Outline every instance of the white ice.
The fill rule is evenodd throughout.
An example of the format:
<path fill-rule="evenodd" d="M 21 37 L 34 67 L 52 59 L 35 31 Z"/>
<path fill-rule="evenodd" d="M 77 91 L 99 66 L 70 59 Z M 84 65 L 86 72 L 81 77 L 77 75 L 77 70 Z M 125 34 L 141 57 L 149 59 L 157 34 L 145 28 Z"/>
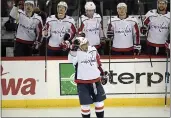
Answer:
<path fill-rule="evenodd" d="M 48 108 L 40 109 L 3 109 L 1 113 L 2 113 L 2 117 L 81 117 L 80 112 L 80 108 L 73 107 L 73 108 L 58 108 L 46 109 Z M 105 108 L 105 117 L 170 117 L 170 108 L 168 107 L 107 107 L 109 108 Z M 91 109 L 91 117 L 95 117 L 95 115 L 93 107 Z"/>

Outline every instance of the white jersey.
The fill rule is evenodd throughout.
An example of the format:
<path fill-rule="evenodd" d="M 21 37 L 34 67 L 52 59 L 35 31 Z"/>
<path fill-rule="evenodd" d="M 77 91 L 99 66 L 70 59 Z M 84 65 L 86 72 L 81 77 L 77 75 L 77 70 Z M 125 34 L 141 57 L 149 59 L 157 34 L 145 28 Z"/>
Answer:
<path fill-rule="evenodd" d="M 94 13 L 93 18 L 89 18 L 85 15 L 82 15 L 80 18 L 81 21 L 78 23 L 80 23 L 78 32 L 81 33 L 85 33 L 85 36 L 88 40 L 89 41 L 89 45 L 93 46 L 100 45 L 100 37 L 104 37 L 104 33 L 102 27 L 102 23 L 101 25 L 102 20 L 100 15 L 96 13 Z"/>
<path fill-rule="evenodd" d="M 10 13 L 11 14 L 9 15 L 15 19 L 19 18 L 18 19 L 18 27 L 16 37 L 16 41 L 19 41 L 23 43 L 30 43 L 30 44 L 34 42 L 32 41 L 36 41 L 34 40 L 41 42 L 42 40 L 42 28 L 43 26 L 41 17 L 37 14 L 34 13 L 30 18 L 26 16 L 25 12 L 20 9 L 19 9 L 16 7 L 14 5 Z"/>
<path fill-rule="evenodd" d="M 167 13 L 163 15 L 158 13 L 157 10 L 152 10 L 148 12 L 145 16 L 144 24 L 147 26 L 149 26 L 149 30 L 147 39 L 149 43 L 152 43 L 152 45 L 158 47 L 159 45 L 159 47 L 163 45 L 164 47 L 165 42 L 168 38 L 168 37 L 170 30 L 170 12 L 167 12 Z"/>
<path fill-rule="evenodd" d="M 133 49 L 133 45 L 136 44 L 140 44 L 140 40 L 139 31 L 138 23 L 136 18 L 130 16 L 126 18 L 121 20 L 121 19 L 116 16 L 111 18 L 111 25 L 109 25 L 110 23 L 110 18 L 108 22 L 108 31 L 112 31 L 114 34 L 113 40 L 113 44 L 112 48 L 114 51 L 116 47 L 117 50 L 122 49 L 120 50 L 126 49 L 124 50 L 131 48 Z"/>
<path fill-rule="evenodd" d="M 100 77 L 100 72 L 98 68 L 98 65 L 100 65 L 100 60 L 99 55 L 95 47 L 93 46 L 88 46 L 88 50 L 87 52 L 79 51 L 73 52 L 75 51 L 71 51 L 68 56 L 68 60 L 75 66 L 76 73 L 74 74 L 76 75 L 75 79 L 78 80 L 94 80 Z"/>
<path fill-rule="evenodd" d="M 71 39 L 75 36 L 76 30 L 75 26 L 75 22 L 73 18 L 66 15 L 67 16 L 63 19 L 59 19 L 55 16 L 57 15 L 51 15 L 51 16 L 47 18 L 46 22 L 46 26 L 48 31 L 48 36 L 46 37 L 49 37 L 49 42 L 48 47 L 50 47 L 50 48 L 55 50 L 60 47 L 60 44 L 64 41 L 63 39 L 65 34 L 68 33 L 70 34 L 70 39 Z"/>

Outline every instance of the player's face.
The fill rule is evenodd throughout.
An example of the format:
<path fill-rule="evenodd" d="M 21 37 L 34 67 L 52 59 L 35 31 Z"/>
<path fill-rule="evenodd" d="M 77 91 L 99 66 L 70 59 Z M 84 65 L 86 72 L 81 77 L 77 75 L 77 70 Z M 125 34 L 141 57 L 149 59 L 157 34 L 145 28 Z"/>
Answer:
<path fill-rule="evenodd" d="M 116 9 L 118 10 L 117 11 L 119 16 L 123 16 L 126 15 L 127 11 L 127 8 L 125 7 L 120 7 Z"/>
<path fill-rule="evenodd" d="M 26 12 L 33 12 L 33 4 L 29 3 L 25 3 L 27 4 L 24 4 L 24 8 Z"/>
<path fill-rule="evenodd" d="M 65 14 L 66 12 L 66 8 L 63 6 L 58 6 L 57 8 L 57 12 L 60 14 Z"/>
<path fill-rule="evenodd" d="M 163 11 L 165 11 L 167 7 L 167 4 L 163 1 L 158 1 L 158 10 Z"/>
<path fill-rule="evenodd" d="M 92 17 L 93 17 L 95 10 L 86 10 L 86 15 L 91 18 Z"/>

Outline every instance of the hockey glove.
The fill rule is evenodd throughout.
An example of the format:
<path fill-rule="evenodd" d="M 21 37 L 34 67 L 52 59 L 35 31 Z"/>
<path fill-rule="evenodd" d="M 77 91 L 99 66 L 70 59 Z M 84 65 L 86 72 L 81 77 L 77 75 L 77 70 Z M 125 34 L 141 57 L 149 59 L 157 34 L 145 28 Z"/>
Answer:
<path fill-rule="evenodd" d="M 139 55 L 141 52 L 141 45 L 134 45 L 134 55 Z"/>
<path fill-rule="evenodd" d="M 106 85 L 108 80 L 108 72 L 106 71 L 105 70 L 104 75 L 101 76 L 101 81 L 102 85 Z"/>
<path fill-rule="evenodd" d="M 85 33 L 80 33 L 79 32 L 78 37 L 85 37 Z"/>
<path fill-rule="evenodd" d="M 140 31 L 144 36 L 147 32 L 147 28 L 143 26 L 143 27 L 140 28 Z"/>
<path fill-rule="evenodd" d="M 100 42 L 103 46 L 106 42 L 106 37 L 101 37 Z"/>
<path fill-rule="evenodd" d="M 107 37 L 110 38 L 114 37 L 114 32 L 112 31 L 107 31 Z"/>
<path fill-rule="evenodd" d="M 65 41 L 61 43 L 60 46 L 61 47 L 63 51 L 65 51 L 69 49 L 71 45 L 69 41 Z"/>
<path fill-rule="evenodd" d="M 66 41 L 70 39 L 70 34 L 66 33 L 64 36 L 63 40 Z"/>
<path fill-rule="evenodd" d="M 71 51 L 77 51 L 80 45 L 80 41 L 78 40 L 74 40 L 72 43 L 71 48 L 70 46 Z"/>

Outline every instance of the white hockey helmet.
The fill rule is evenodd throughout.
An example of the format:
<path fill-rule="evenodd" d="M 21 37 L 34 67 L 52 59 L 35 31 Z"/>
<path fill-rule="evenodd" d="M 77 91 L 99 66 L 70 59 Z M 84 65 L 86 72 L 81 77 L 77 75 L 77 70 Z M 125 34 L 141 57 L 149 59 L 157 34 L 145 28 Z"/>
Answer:
<path fill-rule="evenodd" d="M 83 37 L 76 37 L 76 40 L 79 40 L 80 44 L 80 46 L 84 44 L 88 43 L 88 42 L 87 38 Z"/>
<path fill-rule="evenodd" d="M 57 6 L 57 7 L 60 6 L 64 6 L 66 9 L 67 12 L 68 7 L 67 3 L 63 1 L 60 1 Z"/>
<path fill-rule="evenodd" d="M 27 0 L 24 2 L 25 4 L 29 3 L 33 5 L 34 5 L 34 1 L 32 0 Z"/>
<path fill-rule="evenodd" d="M 85 10 L 96 10 L 96 5 L 92 2 L 86 2 L 85 6 Z"/>
<path fill-rule="evenodd" d="M 128 6 L 124 3 L 119 3 L 117 6 L 117 8 L 124 7 L 128 8 L 126 7 Z"/>

